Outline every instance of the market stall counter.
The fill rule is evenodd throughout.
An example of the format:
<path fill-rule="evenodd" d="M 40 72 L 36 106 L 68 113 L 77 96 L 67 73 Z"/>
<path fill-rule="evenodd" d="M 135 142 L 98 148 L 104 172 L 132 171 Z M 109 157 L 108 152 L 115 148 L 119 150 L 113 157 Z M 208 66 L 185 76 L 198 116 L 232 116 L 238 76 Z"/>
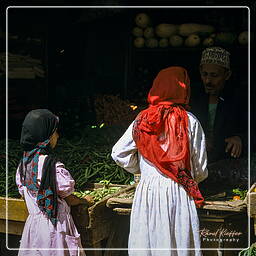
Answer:
<path fill-rule="evenodd" d="M 202 208 L 198 209 L 198 214 L 200 221 L 200 228 L 201 244 L 204 251 L 203 255 L 209 256 L 220 255 L 216 253 L 221 253 L 226 256 L 233 255 L 238 255 L 239 250 L 248 247 L 248 234 L 250 230 L 248 221 L 250 216 L 247 215 L 247 198 L 243 200 L 229 201 L 231 200 L 225 200 L 226 191 L 206 198 L 205 204 Z M 111 208 L 116 215 L 115 220 L 117 220 L 108 241 L 109 247 L 119 247 L 120 244 L 124 245 L 126 240 L 126 248 L 128 239 L 129 227 L 129 221 L 135 188 L 133 188 L 115 197 L 109 198 L 106 204 L 108 208 Z M 123 237 L 123 241 L 120 242 L 120 237 Z M 127 232 L 125 237 L 124 230 Z M 207 248 L 211 248 L 208 252 Z M 120 255 L 118 254 L 110 254 L 113 255 Z"/>

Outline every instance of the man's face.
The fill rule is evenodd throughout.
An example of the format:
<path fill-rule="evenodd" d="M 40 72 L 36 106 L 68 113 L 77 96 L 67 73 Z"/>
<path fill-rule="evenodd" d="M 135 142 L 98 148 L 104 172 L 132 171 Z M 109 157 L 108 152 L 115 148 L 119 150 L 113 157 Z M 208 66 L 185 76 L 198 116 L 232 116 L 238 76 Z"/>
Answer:
<path fill-rule="evenodd" d="M 220 66 L 215 64 L 202 64 L 200 68 L 201 79 L 202 79 L 205 89 L 205 93 L 212 95 L 219 95 L 220 91 L 224 88 L 225 81 L 229 79 L 231 72 Z"/>

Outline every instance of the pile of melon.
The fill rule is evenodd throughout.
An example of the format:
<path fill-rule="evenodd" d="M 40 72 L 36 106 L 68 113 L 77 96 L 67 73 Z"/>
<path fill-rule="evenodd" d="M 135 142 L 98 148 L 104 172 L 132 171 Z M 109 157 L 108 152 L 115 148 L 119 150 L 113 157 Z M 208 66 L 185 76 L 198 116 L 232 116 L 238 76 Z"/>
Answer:
<path fill-rule="evenodd" d="M 241 45 L 248 45 L 248 31 L 243 31 L 238 34 L 232 32 L 228 32 L 216 31 L 215 27 L 211 25 L 201 24 L 196 23 L 174 24 L 170 24 L 164 23 L 153 26 L 151 18 L 145 13 L 138 13 L 135 17 L 135 26 L 132 30 L 133 39 L 133 43 L 136 48 L 155 48 L 178 47 L 195 47 L 202 46 L 207 47 L 217 45 L 231 45 L 237 42 Z"/>

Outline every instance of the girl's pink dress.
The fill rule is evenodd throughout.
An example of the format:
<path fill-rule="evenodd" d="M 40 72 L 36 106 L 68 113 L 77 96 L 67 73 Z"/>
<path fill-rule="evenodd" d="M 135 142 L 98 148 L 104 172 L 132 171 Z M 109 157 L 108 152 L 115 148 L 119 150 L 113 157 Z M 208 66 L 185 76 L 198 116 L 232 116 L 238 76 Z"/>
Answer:
<path fill-rule="evenodd" d="M 62 163 L 58 162 L 56 165 L 56 170 L 57 192 L 59 197 L 58 202 L 58 220 L 57 225 L 55 228 L 50 220 L 40 210 L 35 199 L 37 198 L 35 193 L 27 190 L 26 186 L 23 186 L 20 180 L 20 175 L 18 169 L 16 175 L 16 181 L 20 194 L 24 197 L 29 214 L 25 224 L 20 244 L 19 256 L 71 256 L 86 255 L 82 249 L 80 236 L 76 228 L 70 213 L 70 208 L 67 204 L 64 198 L 70 195 L 74 190 L 75 181 L 73 179 Z M 42 176 L 42 168 L 46 155 L 39 156 L 38 169 L 38 175 L 37 179 L 39 184 Z"/>

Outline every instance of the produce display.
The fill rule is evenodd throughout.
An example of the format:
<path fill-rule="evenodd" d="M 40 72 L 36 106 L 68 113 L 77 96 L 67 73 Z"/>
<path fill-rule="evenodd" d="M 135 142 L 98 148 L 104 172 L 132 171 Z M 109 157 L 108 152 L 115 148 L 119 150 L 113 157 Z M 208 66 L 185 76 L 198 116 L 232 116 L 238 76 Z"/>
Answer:
<path fill-rule="evenodd" d="M 233 188 L 232 192 L 237 195 L 233 196 L 233 200 L 244 200 L 247 194 L 248 190 L 242 190 L 238 188 L 234 189 Z"/>
<path fill-rule="evenodd" d="M 8 163 L 6 160 L 6 144 L 5 140 L 1 140 L 0 143 L 0 180 L 2 181 L 6 181 L 6 168 L 7 166 L 8 173 L 7 177 L 8 189 L 8 196 L 11 197 L 15 197 L 19 198 L 20 197 L 16 184 L 15 176 L 18 164 L 21 158 L 21 146 L 19 145 L 19 141 L 13 140 L 8 140 Z M 6 192 L 6 182 L 1 182 L 0 185 L 0 196 L 5 196 Z"/>
<path fill-rule="evenodd" d="M 134 19 L 135 26 L 132 30 L 133 40 L 134 47 L 139 48 L 155 48 L 178 47 L 201 47 L 199 46 L 207 47 L 216 45 L 221 46 L 230 46 L 235 44 L 239 45 L 244 46 L 248 44 L 248 31 L 240 31 L 235 33 L 231 31 L 224 31 L 218 30 L 215 26 L 207 24 L 190 23 L 178 24 L 162 23 L 153 25 L 153 20 L 148 14 L 144 13 L 138 13 Z"/>
<path fill-rule="evenodd" d="M 114 144 L 121 136 L 127 127 L 119 126 L 111 126 L 99 128 L 98 126 L 88 126 L 83 129 L 72 130 L 73 136 L 70 138 L 60 138 L 57 146 L 55 150 L 56 154 L 70 172 L 76 182 L 76 191 L 83 191 L 87 183 L 96 183 L 105 180 L 115 184 L 129 184 L 133 179 L 133 175 L 125 171 L 114 162 L 111 157 L 111 151 Z M 8 142 L 8 197 L 15 197 L 20 198 L 16 185 L 15 176 L 18 164 L 22 156 L 22 150 L 18 140 L 13 140 L 9 139 Z M 5 140 L 0 140 L 0 180 L 5 181 L 6 175 L 6 161 Z M 6 192 L 6 185 L 3 181 L 0 185 L 0 196 L 5 196 Z"/>
<path fill-rule="evenodd" d="M 95 202 L 99 201 L 105 197 L 105 196 L 118 192 L 121 188 L 122 187 L 114 186 L 109 186 L 111 185 L 110 181 L 106 180 L 104 180 L 99 182 L 99 183 L 104 185 L 103 186 L 102 188 L 97 188 L 92 190 L 78 191 L 73 192 L 73 194 L 79 198 L 88 198 L 88 196 L 92 197 L 93 202 Z"/>
<path fill-rule="evenodd" d="M 129 184 L 134 180 L 133 175 L 125 171 L 114 162 L 111 157 L 111 150 L 116 141 L 117 141 L 128 127 L 125 125 L 101 125 L 97 126 L 87 126 L 82 129 L 73 129 L 71 132 L 72 136 L 68 136 L 60 137 L 58 144 L 55 150 L 56 154 L 74 178 L 76 182 L 76 192 L 85 191 L 85 188 L 88 183 L 97 183 L 106 180 L 110 183 L 117 184 Z M 238 160 L 224 160 L 208 166 L 209 176 L 203 190 L 205 193 L 209 189 L 211 184 L 219 183 L 221 179 L 223 186 L 232 191 L 232 196 L 239 196 L 242 201 L 246 194 L 246 190 L 248 182 L 246 175 L 248 171 L 246 158 Z M 6 176 L 6 163 L 8 171 L 8 197 L 20 197 L 16 186 L 15 177 L 17 167 L 22 155 L 22 150 L 18 140 L 8 139 L 8 161 L 6 161 L 5 140 L 0 140 L 0 179 L 5 182 Z M 255 173 L 256 165 L 256 154 L 252 152 L 250 165 L 251 173 L 251 183 L 256 181 Z M 6 192 L 6 182 L 0 183 L 0 196 L 5 196 Z M 222 169 L 222 173 L 218 172 Z"/>

